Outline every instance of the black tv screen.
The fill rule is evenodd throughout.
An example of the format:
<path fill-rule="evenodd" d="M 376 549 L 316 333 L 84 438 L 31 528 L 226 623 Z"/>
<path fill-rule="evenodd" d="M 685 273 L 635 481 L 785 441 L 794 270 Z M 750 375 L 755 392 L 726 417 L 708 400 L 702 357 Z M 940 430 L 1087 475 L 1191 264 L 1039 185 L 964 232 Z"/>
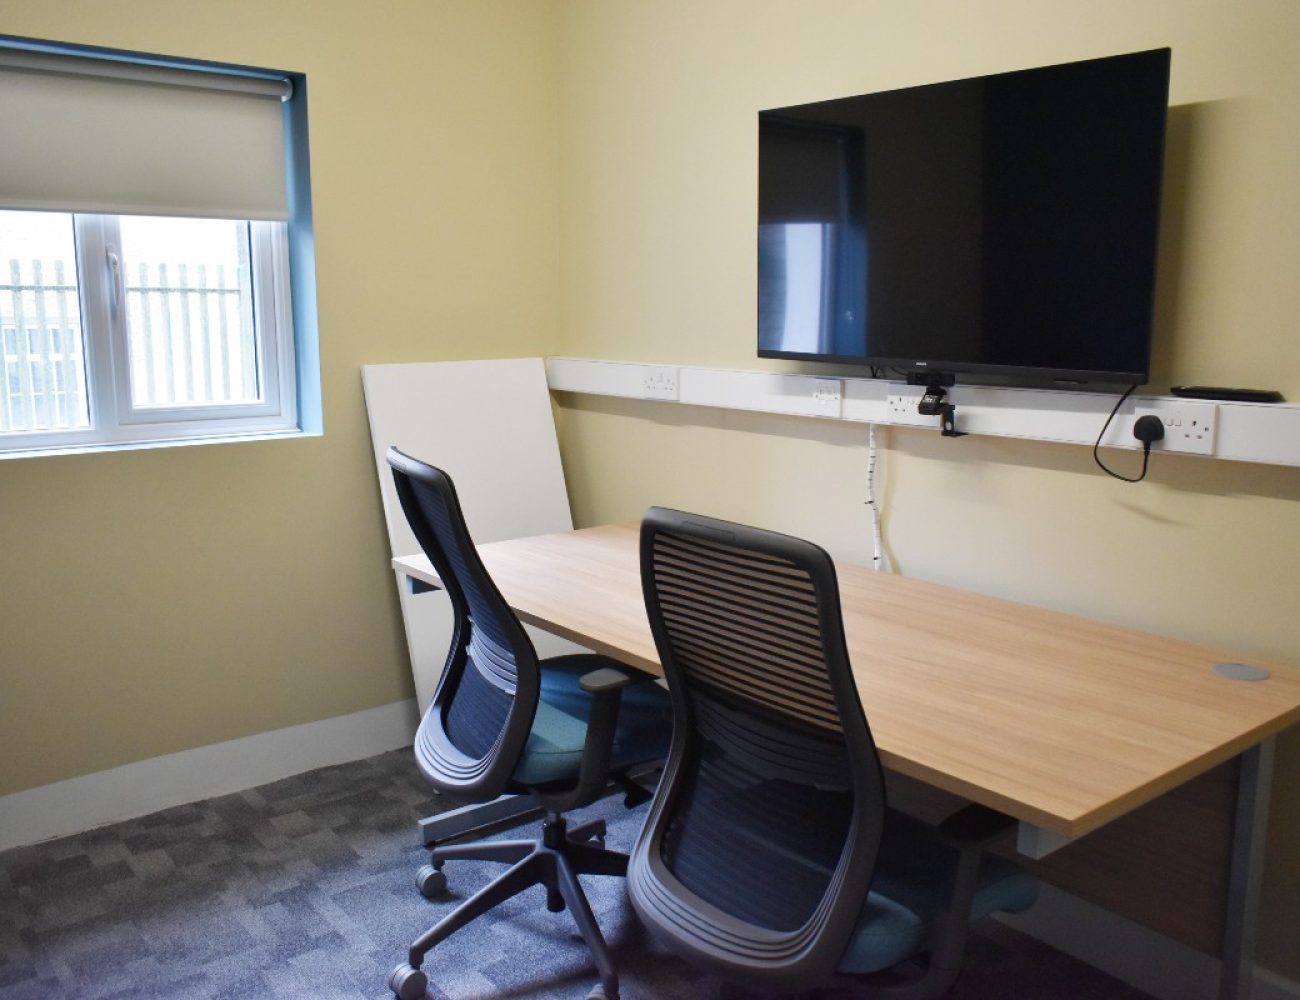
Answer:
<path fill-rule="evenodd" d="M 1142 383 L 1148 375 L 1170 53 L 1163 49 L 771 110 L 759 113 L 758 352 L 759 356 L 863 364 L 904 372 L 969 372 L 1050 380 Z"/>

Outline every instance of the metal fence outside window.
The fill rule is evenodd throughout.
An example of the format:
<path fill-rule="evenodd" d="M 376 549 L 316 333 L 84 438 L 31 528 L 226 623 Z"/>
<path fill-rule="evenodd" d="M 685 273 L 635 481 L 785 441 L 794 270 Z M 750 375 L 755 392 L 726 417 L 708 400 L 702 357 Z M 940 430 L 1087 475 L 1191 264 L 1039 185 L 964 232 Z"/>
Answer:
<path fill-rule="evenodd" d="M 251 296 L 244 293 L 240 275 L 222 265 L 208 266 L 164 263 L 140 263 L 124 283 L 132 374 L 132 400 L 135 406 L 199 406 L 248 403 L 258 400 L 257 348 L 251 310 Z"/>
<path fill-rule="evenodd" d="M 257 348 L 246 268 L 150 262 L 137 264 L 121 283 L 130 369 L 131 399 L 135 407 L 219 406 L 257 401 L 260 395 Z M 0 434 L 85 429 L 90 423 L 84 336 L 74 262 L 11 259 L 4 263 L 8 281 L 0 282 L 0 349 L 3 355 L 3 379 L 0 383 Z"/>
<path fill-rule="evenodd" d="M 0 433 L 86 428 L 89 422 L 78 290 L 75 280 L 68 281 L 67 274 L 76 270 L 65 261 L 52 261 L 48 276 L 45 262 L 36 259 L 25 264 L 12 258 L 7 265 L 8 282 L 0 285 L 0 337 L 3 341 L 3 396 L 0 400 Z"/>

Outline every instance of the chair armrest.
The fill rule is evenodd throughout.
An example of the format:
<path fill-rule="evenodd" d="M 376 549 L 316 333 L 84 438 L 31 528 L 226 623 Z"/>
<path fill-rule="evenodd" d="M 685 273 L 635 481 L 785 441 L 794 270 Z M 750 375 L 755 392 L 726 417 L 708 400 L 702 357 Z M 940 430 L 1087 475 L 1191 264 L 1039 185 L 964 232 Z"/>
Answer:
<path fill-rule="evenodd" d="M 563 812 L 586 805 L 598 798 L 604 791 L 609 781 L 609 766 L 615 733 L 617 726 L 623 688 L 632 683 L 632 677 L 612 667 L 601 667 L 580 677 L 579 684 L 592 698 L 576 786 L 569 792 L 559 795 L 549 794 L 536 796 L 548 808 Z"/>
<path fill-rule="evenodd" d="M 596 694 L 609 691 L 620 690 L 630 684 L 632 680 L 628 675 L 619 670 L 609 667 L 603 667 L 583 675 L 579 680 L 580 688 L 589 693 Z"/>
<path fill-rule="evenodd" d="M 949 815 L 937 828 L 938 835 L 958 852 L 952 871 L 947 903 L 939 923 L 936 940 L 931 949 L 931 968 L 936 976 L 948 983 L 957 975 L 965 948 L 972 906 L 978 887 L 984 847 L 995 835 L 1016 821 L 1011 817 L 981 805 L 970 804 Z"/>
<path fill-rule="evenodd" d="M 580 687 L 591 694 L 592 700 L 580 766 L 577 793 L 580 797 L 574 805 L 584 805 L 598 797 L 608 782 L 609 765 L 621 702 L 622 690 L 631 683 L 631 677 L 612 667 L 603 667 L 585 674 L 579 680 Z"/>
<path fill-rule="evenodd" d="M 987 807 L 976 804 L 969 804 L 947 817 L 938 827 L 939 834 L 958 848 L 982 846 L 999 833 L 1015 823 L 1014 818 Z"/>

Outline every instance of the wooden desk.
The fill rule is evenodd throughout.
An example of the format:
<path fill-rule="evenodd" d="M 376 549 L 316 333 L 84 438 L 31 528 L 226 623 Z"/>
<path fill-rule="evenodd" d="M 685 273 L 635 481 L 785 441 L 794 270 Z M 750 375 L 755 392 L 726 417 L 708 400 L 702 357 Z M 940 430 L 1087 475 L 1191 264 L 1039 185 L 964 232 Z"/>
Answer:
<path fill-rule="evenodd" d="M 1274 734 L 1300 720 L 1300 672 L 1281 664 L 1250 661 L 1272 673 L 1265 681 L 1228 680 L 1213 671 L 1216 663 L 1240 661 L 1235 654 L 851 565 L 837 564 L 849 654 L 865 711 L 885 767 L 1033 824 L 1021 842 L 1035 854 L 1045 853 L 1034 831 L 1044 831 L 1050 847 L 1086 834 L 1224 761 L 1243 754 L 1223 947 L 1223 997 L 1246 996 Z M 660 672 L 642 601 L 635 526 L 617 525 L 480 545 L 485 566 L 520 618 L 648 671 Z M 438 582 L 423 556 L 394 560 L 394 569 L 417 579 Z"/>

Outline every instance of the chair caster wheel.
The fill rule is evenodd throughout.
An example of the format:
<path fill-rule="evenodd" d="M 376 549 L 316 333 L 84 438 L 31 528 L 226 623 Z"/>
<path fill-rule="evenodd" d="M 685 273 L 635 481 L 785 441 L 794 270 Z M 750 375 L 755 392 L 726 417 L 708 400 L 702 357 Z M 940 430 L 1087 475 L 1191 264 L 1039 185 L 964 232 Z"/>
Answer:
<path fill-rule="evenodd" d="M 414 968 L 406 962 L 396 968 L 390 977 L 389 984 L 398 1000 L 424 1000 L 428 986 L 427 976 L 420 970 Z"/>
<path fill-rule="evenodd" d="M 448 884 L 446 874 L 430 865 L 425 865 L 418 870 L 416 876 L 416 885 L 422 896 L 427 899 L 434 899 L 446 893 Z"/>

